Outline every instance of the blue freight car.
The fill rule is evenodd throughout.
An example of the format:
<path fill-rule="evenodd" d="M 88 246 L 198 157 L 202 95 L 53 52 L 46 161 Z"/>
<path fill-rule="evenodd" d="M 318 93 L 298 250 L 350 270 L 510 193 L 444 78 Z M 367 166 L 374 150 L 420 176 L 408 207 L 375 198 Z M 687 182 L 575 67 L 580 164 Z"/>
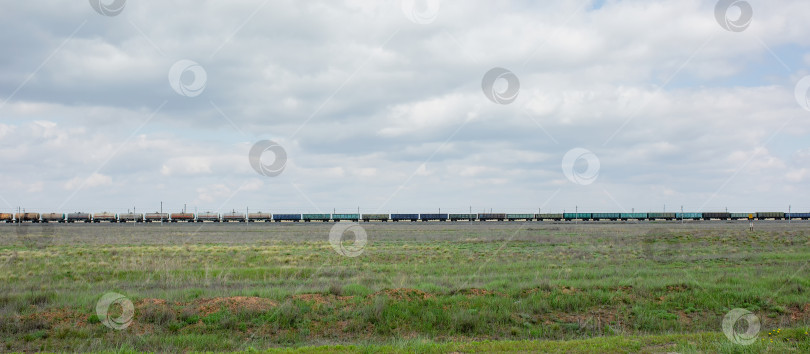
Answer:
<path fill-rule="evenodd" d="M 786 213 L 786 217 L 793 220 L 806 220 L 810 219 L 810 213 Z"/>
<path fill-rule="evenodd" d="M 273 217 L 273 221 L 277 222 L 288 221 L 297 222 L 301 220 L 302 218 L 302 214 L 273 214 L 272 217 Z"/>
<path fill-rule="evenodd" d="M 419 214 L 391 214 L 391 220 L 395 222 L 400 221 L 412 221 L 414 222 L 419 220 Z"/>
<path fill-rule="evenodd" d="M 442 214 L 438 213 L 440 214 L 420 214 L 420 220 L 424 222 L 425 221 L 444 221 L 448 220 L 449 216 L 448 214 Z"/>

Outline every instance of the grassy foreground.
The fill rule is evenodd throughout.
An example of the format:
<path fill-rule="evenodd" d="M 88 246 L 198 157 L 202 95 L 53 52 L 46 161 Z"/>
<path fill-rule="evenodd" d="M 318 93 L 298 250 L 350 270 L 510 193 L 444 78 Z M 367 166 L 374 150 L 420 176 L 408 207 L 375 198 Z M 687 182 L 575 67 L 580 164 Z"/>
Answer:
<path fill-rule="evenodd" d="M 810 280 L 806 266 L 810 256 L 810 223 L 759 223 L 757 232 L 747 232 L 747 223 L 623 224 L 420 223 L 416 224 L 363 224 L 369 241 L 359 257 L 344 257 L 327 242 L 331 224 L 215 225 L 38 225 L 20 226 L 0 225 L 0 327 L 1 351 L 100 351 L 263 350 L 285 347 L 298 351 L 413 351 L 460 352 L 535 351 L 688 352 L 692 351 L 757 352 L 807 351 L 810 347 Z M 762 326 L 755 344 L 744 346 L 729 341 L 721 331 L 722 318 L 734 307 L 753 311 Z M 134 318 L 124 330 L 109 329 L 96 314 L 96 303 L 107 292 L 120 293 L 134 305 Z M 121 314 L 121 306 L 110 307 L 112 319 Z"/>

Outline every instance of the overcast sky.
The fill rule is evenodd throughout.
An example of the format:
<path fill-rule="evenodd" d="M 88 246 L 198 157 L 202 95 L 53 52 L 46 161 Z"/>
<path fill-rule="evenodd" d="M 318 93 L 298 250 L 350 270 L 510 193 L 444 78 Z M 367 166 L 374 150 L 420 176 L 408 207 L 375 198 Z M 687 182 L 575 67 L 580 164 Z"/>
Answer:
<path fill-rule="evenodd" d="M 705 211 L 810 210 L 810 117 L 805 76 L 810 74 L 810 2 L 804 1 L 641 1 L 291 1 L 90 1 L 3 1 L 0 16 L 0 208 L 46 211 L 155 211 L 163 201 L 165 211 L 246 209 L 276 212 L 413 212 L 487 210 L 510 212 L 555 211 L 661 211 Z M 255 170 L 248 156 L 255 143 L 272 140 L 286 153 L 286 165 L 271 150 L 262 154 Z"/>

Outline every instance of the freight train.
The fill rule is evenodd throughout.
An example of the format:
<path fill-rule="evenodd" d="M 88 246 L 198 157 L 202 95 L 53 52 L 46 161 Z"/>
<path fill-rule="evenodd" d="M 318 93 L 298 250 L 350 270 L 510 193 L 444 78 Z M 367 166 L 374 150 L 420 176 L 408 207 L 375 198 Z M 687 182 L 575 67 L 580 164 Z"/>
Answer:
<path fill-rule="evenodd" d="M 120 214 L 105 212 L 92 214 L 84 212 L 62 213 L 0 213 L 0 222 L 13 223 L 47 223 L 51 222 L 64 223 L 99 223 L 104 222 L 111 223 L 192 222 L 308 222 L 316 221 L 325 222 L 353 221 L 358 222 L 390 222 L 467 221 L 600 221 L 657 220 L 775 220 L 810 220 L 810 213 L 759 212 L 749 213 L 707 212 L 699 213 L 695 212 L 675 213 L 657 212 L 643 213 L 548 213 L 526 214 L 490 213 L 448 214 L 439 213 L 405 214 L 275 214 L 258 212 L 254 213 L 244 213 L 233 211 L 219 214 L 215 212 L 193 213 L 184 212 L 174 213 L 124 213 Z"/>

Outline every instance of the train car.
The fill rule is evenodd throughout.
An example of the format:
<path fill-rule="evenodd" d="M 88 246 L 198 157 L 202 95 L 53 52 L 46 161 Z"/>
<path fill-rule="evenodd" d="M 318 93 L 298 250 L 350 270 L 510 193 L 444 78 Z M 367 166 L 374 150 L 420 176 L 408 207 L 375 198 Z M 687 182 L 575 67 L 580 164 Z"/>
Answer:
<path fill-rule="evenodd" d="M 289 221 L 294 222 L 299 222 L 302 218 L 302 214 L 273 214 L 272 217 L 275 222 Z"/>
<path fill-rule="evenodd" d="M 169 216 L 169 221 L 173 223 L 180 222 L 194 222 L 195 217 L 193 213 L 187 213 L 184 212 L 180 213 L 171 213 Z"/>
<path fill-rule="evenodd" d="M 63 213 L 42 213 L 41 216 L 41 222 L 46 223 L 52 222 L 63 223 L 65 220 L 65 214 Z"/>
<path fill-rule="evenodd" d="M 676 219 L 681 220 L 698 220 L 703 218 L 703 213 L 700 213 L 689 212 L 685 213 L 676 213 Z"/>
<path fill-rule="evenodd" d="M 302 218 L 304 222 L 318 221 L 325 222 L 329 222 L 331 219 L 331 214 L 304 214 L 303 213 Z"/>
<path fill-rule="evenodd" d="M 424 222 L 429 221 L 447 221 L 449 217 L 449 215 L 448 214 L 440 213 L 429 213 L 425 214 L 420 214 L 420 220 Z"/>
<path fill-rule="evenodd" d="M 806 220 L 810 219 L 810 213 L 786 213 L 785 217 L 792 220 Z"/>
<path fill-rule="evenodd" d="M 251 222 L 261 221 L 266 222 L 270 222 L 272 221 L 272 217 L 270 213 L 267 213 L 258 212 L 254 213 L 249 213 L 248 216 L 248 221 Z"/>
<path fill-rule="evenodd" d="M 493 220 L 502 221 L 506 219 L 507 219 L 507 217 L 505 213 L 479 213 L 478 216 L 478 220 L 481 221 L 486 221 Z"/>
<path fill-rule="evenodd" d="M 214 222 L 220 222 L 221 220 L 220 215 L 217 213 L 209 212 L 206 212 L 202 213 L 198 213 L 196 217 L 196 222 L 200 223 L 201 222 L 207 222 L 205 221 Z"/>
<path fill-rule="evenodd" d="M 222 222 L 246 222 L 246 219 L 245 214 L 233 211 L 231 212 L 222 214 Z"/>
<path fill-rule="evenodd" d="M 621 220 L 645 220 L 649 217 L 647 213 L 621 213 Z"/>
<path fill-rule="evenodd" d="M 354 221 L 356 222 L 360 220 L 360 215 L 358 214 L 332 214 L 332 220 L 336 222 L 342 221 L 343 220 Z"/>
<path fill-rule="evenodd" d="M 395 222 L 402 221 L 410 221 L 414 222 L 419 220 L 419 214 L 391 214 L 390 219 Z"/>
<path fill-rule="evenodd" d="M 776 220 L 780 220 L 785 219 L 785 213 L 783 212 L 757 212 L 755 217 L 759 220 L 772 219 Z"/>
<path fill-rule="evenodd" d="M 156 212 L 154 213 L 145 213 L 144 218 L 145 222 L 149 223 L 154 222 L 165 222 L 169 220 L 169 214 L 167 213 L 160 213 Z"/>
<path fill-rule="evenodd" d="M 120 223 L 133 222 L 139 223 L 144 221 L 144 214 L 142 213 L 121 213 L 123 214 L 119 214 L 119 218 L 118 218 Z"/>
<path fill-rule="evenodd" d="M 535 219 L 539 221 L 546 220 L 560 221 L 564 219 L 564 215 L 563 214 L 555 213 L 538 213 L 540 214 L 535 214 Z"/>
<path fill-rule="evenodd" d="M 99 223 L 103 221 L 113 223 L 117 222 L 118 218 L 116 214 L 107 212 L 103 212 L 101 213 L 97 213 L 93 214 L 92 218 L 94 223 Z"/>
<path fill-rule="evenodd" d="M 448 217 L 450 221 L 458 221 L 462 220 L 469 221 L 473 221 L 477 219 L 477 214 L 449 214 Z"/>
<path fill-rule="evenodd" d="M 26 213 L 17 213 L 14 215 L 16 222 L 27 222 L 38 223 L 40 220 L 40 214 L 38 213 L 24 212 Z"/>
<path fill-rule="evenodd" d="M 753 215 L 753 213 L 730 213 L 729 219 L 732 220 L 747 220 L 749 217 L 749 215 Z"/>
<path fill-rule="evenodd" d="M 605 220 L 616 220 L 621 219 L 621 213 L 592 213 L 592 219 L 596 221 Z"/>
<path fill-rule="evenodd" d="M 11 223 L 14 221 L 14 217 L 12 213 L 0 213 L 0 222 Z"/>
<path fill-rule="evenodd" d="M 73 213 L 68 213 L 66 216 L 66 222 L 69 223 L 79 222 L 90 223 L 92 220 L 92 215 L 89 213 L 79 212 L 75 212 Z"/>
<path fill-rule="evenodd" d="M 366 222 L 375 221 L 379 221 L 386 222 L 390 219 L 388 214 L 362 214 L 362 220 Z"/>
<path fill-rule="evenodd" d="M 522 220 L 529 221 L 533 221 L 534 219 L 534 214 L 506 214 L 506 217 L 508 221 Z"/>
<path fill-rule="evenodd" d="M 676 219 L 676 213 L 656 212 L 650 212 L 652 213 L 648 213 L 648 219 L 651 220 L 672 220 Z"/>
<path fill-rule="evenodd" d="M 593 214 L 589 213 L 564 213 L 563 215 L 565 220 L 581 220 L 586 221 L 591 219 Z"/>
<path fill-rule="evenodd" d="M 731 214 L 727 212 L 704 212 L 703 215 L 703 220 L 713 220 L 711 219 L 727 220 L 731 218 Z"/>

